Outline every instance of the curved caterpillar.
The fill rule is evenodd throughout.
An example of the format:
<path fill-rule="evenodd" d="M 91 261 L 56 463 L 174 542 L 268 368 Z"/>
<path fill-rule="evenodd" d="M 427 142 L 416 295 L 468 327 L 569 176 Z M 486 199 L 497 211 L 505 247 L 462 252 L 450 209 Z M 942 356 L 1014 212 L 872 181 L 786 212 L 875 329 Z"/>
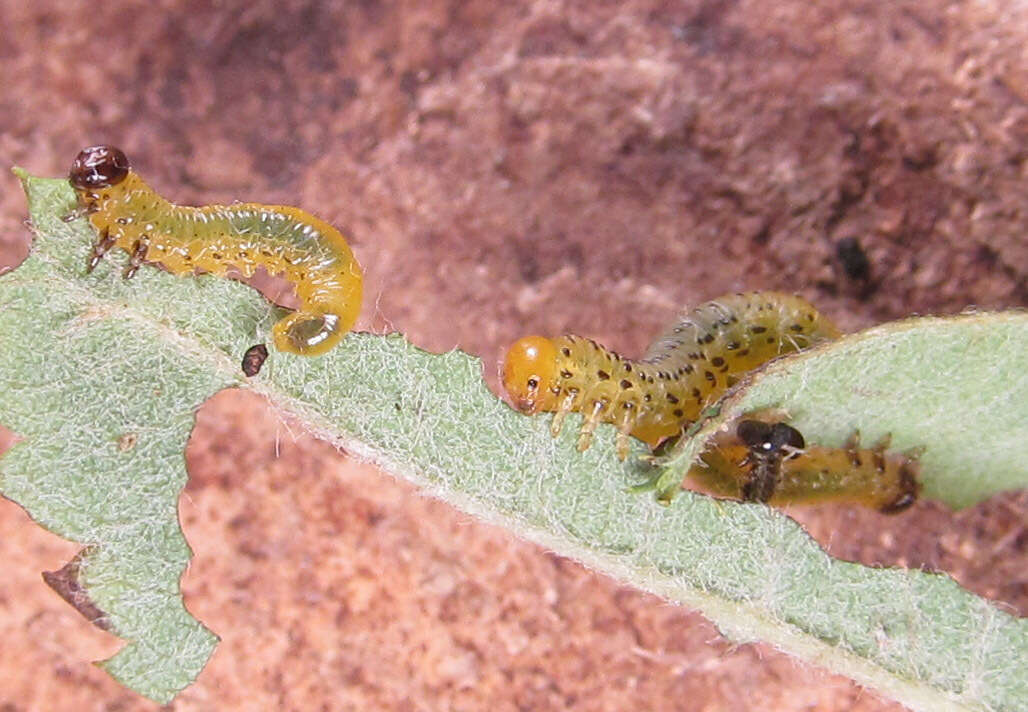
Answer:
<path fill-rule="evenodd" d="M 294 286 L 301 307 L 273 325 L 273 342 L 280 351 L 310 356 L 326 353 L 352 328 L 360 309 L 362 294 L 362 272 L 343 236 L 331 225 L 297 208 L 247 203 L 193 207 L 174 205 L 157 194 L 130 167 L 124 152 L 112 146 L 94 146 L 83 149 L 73 163 L 68 177 L 78 197 L 78 215 L 86 215 L 98 234 L 86 268 L 91 272 L 110 248 L 117 245 L 131 256 L 123 277 L 131 278 L 143 262 L 159 263 L 175 275 L 192 274 L 197 268 L 223 277 L 231 267 L 249 278 L 262 266 L 271 274 L 281 274 Z"/>
<path fill-rule="evenodd" d="M 689 476 L 714 494 L 777 505 L 823 501 L 847 501 L 875 508 L 884 513 L 896 513 L 908 508 L 916 501 L 920 490 L 918 457 L 921 449 L 900 453 L 886 453 L 891 438 L 887 436 L 870 449 L 860 447 L 859 432 L 854 432 L 842 449 L 805 445 L 802 433 L 784 423 L 747 419 L 739 422 L 734 432 L 730 430 L 716 435 L 712 447 L 701 455 L 701 462 L 690 469 Z"/>
<path fill-rule="evenodd" d="M 751 292 L 724 296 L 687 312 L 652 345 L 640 360 L 626 359 L 591 340 L 569 335 L 553 339 L 537 336 L 524 337 L 513 344 L 505 357 L 502 380 L 517 409 L 525 413 L 556 412 L 550 428 L 556 437 L 568 412 L 584 413 L 578 444 L 579 450 L 587 450 L 598 422 L 612 423 L 618 428 L 617 453 L 622 461 L 628 454 L 628 434 L 642 440 L 653 449 L 663 440 L 676 435 L 737 380 L 738 376 L 773 358 L 840 335 L 835 325 L 801 297 L 773 292 Z"/>

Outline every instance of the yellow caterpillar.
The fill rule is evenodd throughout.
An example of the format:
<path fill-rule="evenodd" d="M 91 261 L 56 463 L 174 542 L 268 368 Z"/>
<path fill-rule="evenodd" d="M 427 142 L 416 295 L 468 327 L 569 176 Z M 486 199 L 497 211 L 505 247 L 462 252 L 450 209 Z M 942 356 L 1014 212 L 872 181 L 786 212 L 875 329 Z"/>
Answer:
<path fill-rule="evenodd" d="M 886 513 L 895 513 L 906 509 L 916 501 L 919 491 L 919 449 L 901 453 L 886 453 L 890 440 L 887 435 L 872 448 L 860 448 L 859 433 L 853 434 L 843 448 L 806 446 L 801 432 L 784 423 L 745 418 L 735 429 L 716 434 L 712 447 L 701 455 L 701 463 L 690 468 L 689 477 L 713 494 L 779 505 L 825 501 L 846 501 L 864 505 Z"/>
<path fill-rule="evenodd" d="M 581 412 L 584 417 L 578 444 L 580 451 L 588 448 L 598 422 L 612 423 L 618 428 L 617 451 L 621 460 L 627 456 L 629 434 L 655 447 L 663 440 L 677 435 L 744 373 L 773 358 L 841 335 L 835 325 L 801 297 L 773 292 L 751 292 L 725 296 L 702 305 L 686 313 L 637 360 L 624 358 L 591 340 L 569 335 L 553 339 L 537 336 L 527 336 L 512 344 L 503 363 L 503 385 L 518 409 L 524 413 L 555 412 L 551 428 L 556 436 L 568 412 Z"/>
<path fill-rule="evenodd" d="M 297 208 L 247 203 L 193 207 L 175 205 L 161 197 L 132 170 L 124 153 L 111 145 L 83 148 L 74 161 L 68 177 L 78 197 L 78 215 L 86 215 L 98 234 L 86 270 L 91 271 L 110 248 L 117 246 L 131 255 L 123 277 L 130 279 L 144 262 L 158 263 L 175 275 L 192 274 L 197 268 L 223 277 L 232 268 L 249 278 L 262 266 L 271 274 L 280 274 L 294 286 L 301 307 L 273 325 L 273 341 L 278 350 L 307 356 L 320 355 L 331 349 L 352 327 L 358 315 L 362 297 L 362 272 L 344 237 L 329 224 Z"/>

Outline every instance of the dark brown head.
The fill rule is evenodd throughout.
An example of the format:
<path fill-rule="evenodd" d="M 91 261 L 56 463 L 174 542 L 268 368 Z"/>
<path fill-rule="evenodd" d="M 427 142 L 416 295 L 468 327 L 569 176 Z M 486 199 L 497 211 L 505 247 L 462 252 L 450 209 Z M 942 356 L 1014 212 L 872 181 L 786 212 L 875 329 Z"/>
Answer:
<path fill-rule="evenodd" d="M 99 189 L 109 187 L 121 182 L 127 176 L 130 169 L 128 159 L 122 151 L 114 146 L 104 145 L 98 145 L 85 148 L 78 155 L 73 163 L 69 175 L 69 180 L 74 188 L 80 190 Z"/>
<path fill-rule="evenodd" d="M 737 434 L 755 456 L 777 456 L 785 445 L 797 449 L 805 448 L 805 440 L 799 431 L 784 423 L 767 423 L 755 420 L 742 420 L 737 427 Z"/>

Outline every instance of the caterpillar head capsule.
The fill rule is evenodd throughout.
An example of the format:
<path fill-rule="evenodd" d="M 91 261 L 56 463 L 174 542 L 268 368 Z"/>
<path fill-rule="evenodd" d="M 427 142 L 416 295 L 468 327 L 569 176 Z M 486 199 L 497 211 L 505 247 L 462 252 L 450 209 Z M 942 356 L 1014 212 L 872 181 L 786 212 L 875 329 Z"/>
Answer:
<path fill-rule="evenodd" d="M 737 435 L 750 449 L 755 456 L 778 456 L 782 448 L 787 446 L 797 450 L 805 448 L 805 442 L 801 433 L 794 428 L 784 423 L 767 423 L 757 420 L 744 420 L 737 426 Z"/>
<path fill-rule="evenodd" d="M 508 351 L 505 358 L 502 377 L 504 386 L 519 411 L 530 414 L 545 410 L 548 402 L 554 398 L 550 389 L 554 385 L 557 355 L 556 348 L 552 340 L 539 336 L 528 336 L 520 339 L 513 344 Z"/>
<path fill-rule="evenodd" d="M 69 179 L 73 187 L 78 190 L 86 190 L 106 188 L 118 184 L 128 175 L 130 167 L 127 157 L 121 150 L 113 146 L 105 145 L 98 145 L 85 148 L 77 156 L 72 165 L 69 175 Z"/>

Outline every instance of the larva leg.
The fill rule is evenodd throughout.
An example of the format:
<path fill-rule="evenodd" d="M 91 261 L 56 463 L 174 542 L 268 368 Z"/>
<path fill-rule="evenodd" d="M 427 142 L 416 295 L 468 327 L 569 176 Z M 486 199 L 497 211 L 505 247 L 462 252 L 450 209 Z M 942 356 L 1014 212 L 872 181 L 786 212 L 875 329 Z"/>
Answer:
<path fill-rule="evenodd" d="M 281 351 L 302 355 L 319 355 L 328 351 L 342 338 L 344 332 L 340 327 L 340 319 L 337 314 L 316 312 L 296 311 L 283 318 L 273 326 L 273 337 L 276 348 Z"/>
<path fill-rule="evenodd" d="M 844 449 L 851 453 L 857 453 L 860 449 L 861 435 L 859 429 L 855 429 L 847 439 L 843 445 Z"/>
<path fill-rule="evenodd" d="M 574 404 L 577 394 L 576 389 L 569 389 L 557 409 L 551 422 L 550 428 L 552 437 L 557 437 L 560 433 L 565 419 L 568 414 L 574 410 Z"/>
<path fill-rule="evenodd" d="M 61 216 L 61 220 L 66 223 L 70 223 L 77 219 L 85 217 L 98 211 L 98 207 L 93 203 L 87 204 L 78 204 L 70 211 L 66 215 Z"/>
<path fill-rule="evenodd" d="M 617 456 L 621 462 L 626 461 L 629 451 L 629 436 L 634 426 L 635 418 L 635 408 L 633 403 L 629 401 L 624 403 L 622 409 L 622 414 L 620 420 L 617 424 L 616 447 Z"/>
<path fill-rule="evenodd" d="M 630 446 L 629 439 L 629 433 L 625 431 L 619 430 L 616 435 L 616 453 L 619 460 L 623 462 L 626 460 L 628 455 Z"/>
<path fill-rule="evenodd" d="M 87 262 L 86 273 L 91 273 L 99 263 L 104 256 L 116 242 L 116 238 L 111 236 L 108 229 L 105 228 L 100 231 L 98 240 L 92 245 L 90 257 Z"/>
<path fill-rule="evenodd" d="M 924 448 L 915 448 L 899 455 L 887 456 L 886 451 L 891 443 L 891 433 L 886 433 L 872 449 L 874 463 L 876 471 L 880 476 L 885 486 L 883 493 L 884 502 L 878 505 L 879 510 L 885 513 L 896 513 L 907 509 L 916 501 L 920 487 L 917 476 L 919 470 L 917 461 Z"/>
<path fill-rule="evenodd" d="M 579 435 L 577 446 L 579 451 L 583 452 L 590 447 L 595 429 L 601 421 L 601 414 L 605 411 L 609 404 L 603 400 L 594 400 L 591 409 L 585 413 L 583 423 Z"/>
<path fill-rule="evenodd" d="M 149 242 L 145 236 L 135 242 L 129 261 L 123 273 L 123 278 L 127 280 L 132 278 L 136 273 L 145 260 Z"/>

